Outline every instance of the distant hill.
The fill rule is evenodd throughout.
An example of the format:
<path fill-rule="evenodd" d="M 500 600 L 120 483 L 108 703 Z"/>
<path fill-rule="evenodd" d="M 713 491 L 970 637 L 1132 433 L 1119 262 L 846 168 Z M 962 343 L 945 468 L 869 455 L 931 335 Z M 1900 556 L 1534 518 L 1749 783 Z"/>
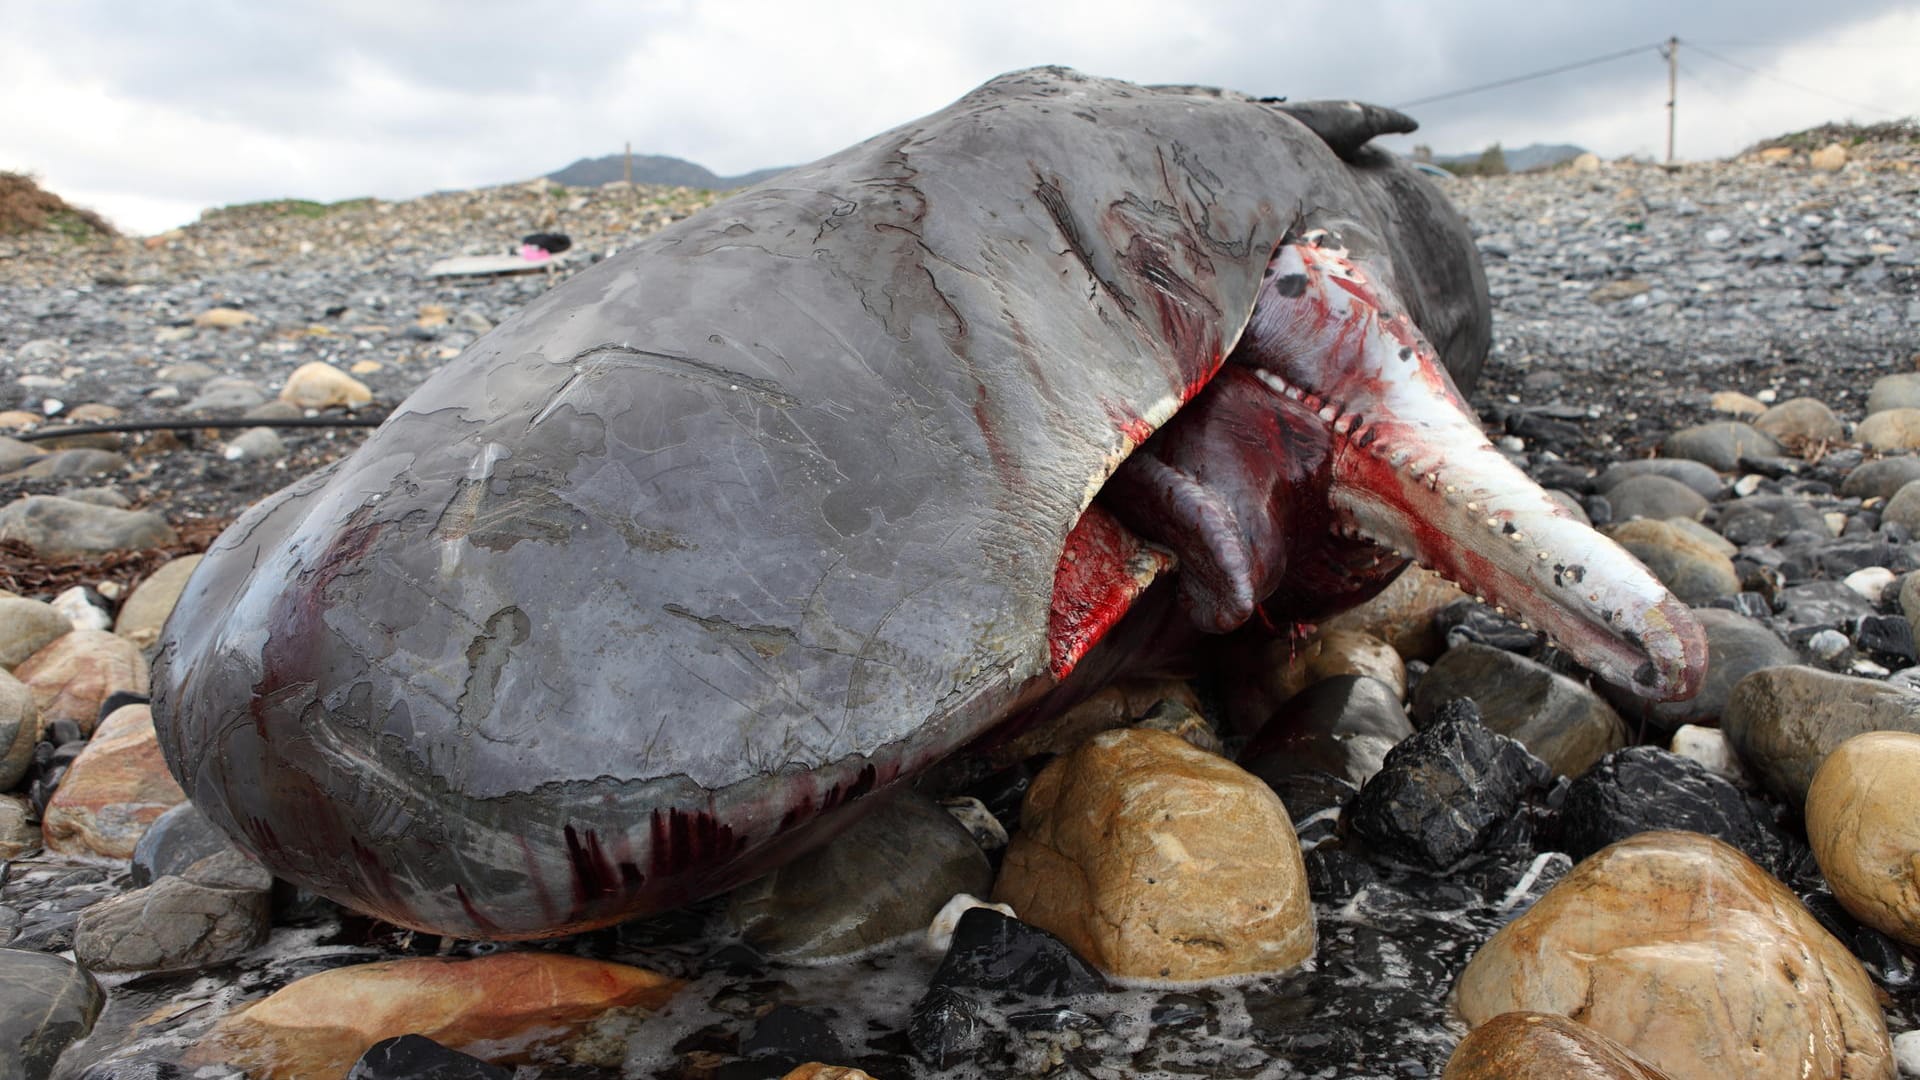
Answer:
<path fill-rule="evenodd" d="M 785 171 L 785 167 L 763 169 L 731 177 L 722 177 L 701 165 L 670 156 L 635 154 L 632 159 L 632 179 L 635 183 L 686 187 L 695 189 L 726 190 L 749 186 Z M 623 153 L 593 159 L 583 158 L 546 176 L 558 184 L 591 187 L 626 179 L 626 157 Z"/>
<path fill-rule="evenodd" d="M 1518 148 L 1501 148 L 1509 172 L 1523 172 L 1547 168 L 1566 162 L 1586 152 L 1583 147 L 1569 144 L 1532 144 Z M 1436 155 L 1433 163 L 1441 165 L 1472 165 L 1480 160 L 1482 152 L 1471 152 L 1462 154 Z"/>

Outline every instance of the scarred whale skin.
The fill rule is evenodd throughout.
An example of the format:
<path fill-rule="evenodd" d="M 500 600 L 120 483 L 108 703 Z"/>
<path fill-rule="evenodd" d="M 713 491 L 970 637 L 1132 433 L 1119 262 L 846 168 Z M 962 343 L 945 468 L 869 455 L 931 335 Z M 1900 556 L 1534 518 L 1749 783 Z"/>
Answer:
<path fill-rule="evenodd" d="M 1115 466 L 1203 386 L 1241 334 L 1270 255 L 1302 220 L 1337 225 L 1357 265 L 1396 294 L 1463 387 L 1471 385 L 1488 340 L 1485 284 L 1464 227 L 1431 186 L 1386 155 L 1352 146 L 1346 161 L 1284 107 L 1216 90 L 1145 87 L 1042 68 L 999 77 L 944 110 L 758 186 L 636 243 L 535 301 L 426 382 L 354 455 L 255 506 L 219 539 L 179 600 L 156 664 L 154 710 L 168 763 L 195 804 L 278 874 L 390 922 L 452 935 L 508 939 L 574 932 L 713 894 L 770 868 L 845 824 L 860 802 L 976 737 L 1049 685 L 1048 602 L 1065 538 Z"/>

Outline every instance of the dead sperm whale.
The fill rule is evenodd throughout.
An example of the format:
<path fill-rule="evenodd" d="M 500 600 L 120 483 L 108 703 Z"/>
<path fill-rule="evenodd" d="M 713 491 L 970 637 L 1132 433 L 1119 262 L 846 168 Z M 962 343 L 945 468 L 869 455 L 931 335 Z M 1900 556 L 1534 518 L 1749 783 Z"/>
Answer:
<path fill-rule="evenodd" d="M 1281 627 L 1362 600 L 1418 558 L 1550 630 L 1583 664 L 1654 697 L 1683 696 L 1698 683 L 1705 645 L 1690 617 L 1635 561 L 1564 514 L 1485 442 L 1454 387 L 1471 384 L 1489 339 L 1484 281 L 1465 228 L 1432 187 L 1365 140 L 1409 125 L 1398 113 L 1335 103 L 1289 106 L 1201 88 L 1148 88 L 1047 68 L 999 77 L 948 108 L 743 193 L 637 243 L 531 304 L 429 380 L 352 456 L 253 507 L 211 549 L 176 608 L 156 664 L 154 709 L 168 763 L 197 806 L 278 874 L 390 922 L 465 937 L 526 938 L 573 932 L 714 894 L 775 866 L 851 821 L 867 798 L 1000 725 L 1242 624 Z"/>

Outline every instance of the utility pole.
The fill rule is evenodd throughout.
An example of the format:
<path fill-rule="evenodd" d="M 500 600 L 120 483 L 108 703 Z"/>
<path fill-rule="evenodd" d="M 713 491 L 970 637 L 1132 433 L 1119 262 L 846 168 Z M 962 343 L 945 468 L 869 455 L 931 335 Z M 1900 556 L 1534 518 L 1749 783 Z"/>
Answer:
<path fill-rule="evenodd" d="M 624 177 L 625 182 L 630 186 L 632 182 L 632 158 L 631 143 L 629 140 L 625 145 L 625 154 Z M 1671 158 L 1671 144 L 1669 147 L 1669 161 Z"/>
<path fill-rule="evenodd" d="M 1677 36 L 1670 36 L 1666 46 L 1665 52 L 1669 70 L 1669 96 L 1667 104 L 1669 115 L 1667 139 L 1666 164 L 1671 167 L 1674 163 L 1677 91 L 1677 50 L 1679 43 Z"/>

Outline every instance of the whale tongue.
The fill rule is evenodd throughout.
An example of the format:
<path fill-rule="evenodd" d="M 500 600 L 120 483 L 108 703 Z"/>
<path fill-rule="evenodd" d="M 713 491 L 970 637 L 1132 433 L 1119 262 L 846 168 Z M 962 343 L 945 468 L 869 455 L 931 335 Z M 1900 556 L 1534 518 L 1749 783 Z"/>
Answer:
<path fill-rule="evenodd" d="M 1490 444 L 1426 341 L 1342 252 L 1296 243 L 1282 246 L 1251 330 L 1269 344 L 1251 362 L 1272 391 L 1316 407 L 1337 437 L 1329 498 L 1338 529 L 1417 560 L 1480 598 L 1543 629 L 1581 663 L 1607 679 L 1659 700 L 1690 697 L 1704 676 L 1706 639 L 1690 611 L 1632 556 L 1576 519 Z"/>

